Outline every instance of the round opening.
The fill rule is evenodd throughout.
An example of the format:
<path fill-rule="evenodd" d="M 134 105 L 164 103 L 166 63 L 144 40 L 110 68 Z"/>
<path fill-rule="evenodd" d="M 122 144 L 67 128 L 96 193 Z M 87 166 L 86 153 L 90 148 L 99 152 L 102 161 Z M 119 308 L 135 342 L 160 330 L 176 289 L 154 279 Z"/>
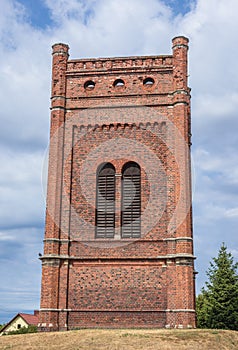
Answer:
<path fill-rule="evenodd" d="M 113 86 L 116 87 L 120 87 L 125 85 L 125 83 L 122 79 L 118 79 L 114 81 Z"/>
<path fill-rule="evenodd" d="M 91 90 L 95 88 L 95 82 L 94 82 L 91 80 L 87 81 L 86 81 L 84 85 L 84 88 L 88 90 Z"/>
<path fill-rule="evenodd" d="M 143 85 L 148 86 L 152 86 L 154 83 L 154 79 L 150 77 L 146 78 L 143 80 Z"/>

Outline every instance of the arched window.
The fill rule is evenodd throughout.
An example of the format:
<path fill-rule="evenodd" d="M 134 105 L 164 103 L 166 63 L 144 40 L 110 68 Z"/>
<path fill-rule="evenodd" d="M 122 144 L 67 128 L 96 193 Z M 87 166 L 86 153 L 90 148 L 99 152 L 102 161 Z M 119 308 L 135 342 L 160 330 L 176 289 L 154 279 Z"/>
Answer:
<path fill-rule="evenodd" d="M 100 165 L 98 169 L 97 176 L 97 186 L 96 209 L 96 238 L 113 238 L 115 230 L 115 169 L 113 165 L 109 163 L 105 163 Z"/>
<path fill-rule="evenodd" d="M 140 237 L 141 233 L 141 222 L 140 218 L 141 214 L 141 172 L 140 167 L 137 163 L 133 162 L 128 162 L 123 166 L 122 173 L 122 199 L 121 222 L 122 227 L 121 234 L 122 238 L 136 238 Z"/>

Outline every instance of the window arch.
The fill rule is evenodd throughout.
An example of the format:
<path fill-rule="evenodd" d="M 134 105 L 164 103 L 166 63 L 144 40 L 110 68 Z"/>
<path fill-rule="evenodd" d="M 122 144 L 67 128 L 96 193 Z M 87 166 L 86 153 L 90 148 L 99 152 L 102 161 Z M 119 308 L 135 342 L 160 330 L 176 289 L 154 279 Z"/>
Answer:
<path fill-rule="evenodd" d="M 137 238 L 141 236 L 141 218 L 140 220 L 141 212 L 141 171 L 140 167 L 137 163 L 133 162 L 128 162 L 123 166 L 122 171 L 122 197 L 121 220 L 121 234 L 122 238 Z"/>
<path fill-rule="evenodd" d="M 114 166 L 110 163 L 103 163 L 98 167 L 96 189 L 97 193 L 96 200 L 96 238 L 113 238 L 115 231 L 115 170 Z"/>

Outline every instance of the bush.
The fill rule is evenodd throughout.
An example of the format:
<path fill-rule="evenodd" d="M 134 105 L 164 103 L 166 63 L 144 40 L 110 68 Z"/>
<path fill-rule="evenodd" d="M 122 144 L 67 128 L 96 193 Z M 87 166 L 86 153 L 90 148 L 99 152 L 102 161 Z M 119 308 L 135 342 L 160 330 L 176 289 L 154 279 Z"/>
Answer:
<path fill-rule="evenodd" d="M 12 335 L 21 334 L 32 333 L 36 333 L 37 331 L 37 326 L 30 325 L 29 327 L 22 327 L 19 329 L 14 331 L 10 331 L 7 333 L 2 334 L 4 335 Z"/>

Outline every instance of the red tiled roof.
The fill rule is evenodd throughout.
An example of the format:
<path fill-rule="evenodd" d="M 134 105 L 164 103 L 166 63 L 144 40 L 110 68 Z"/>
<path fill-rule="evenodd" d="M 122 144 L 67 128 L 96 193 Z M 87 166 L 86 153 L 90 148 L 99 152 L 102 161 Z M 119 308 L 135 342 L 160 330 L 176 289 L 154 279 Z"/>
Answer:
<path fill-rule="evenodd" d="M 19 316 L 23 318 L 28 324 L 28 325 L 32 325 L 37 326 L 38 324 L 38 312 L 35 311 L 34 314 L 31 314 L 19 313 L 15 316 L 1 329 L 0 333 L 3 333 L 8 326 Z"/>
<path fill-rule="evenodd" d="M 30 325 L 32 325 L 37 326 L 38 324 L 38 316 L 30 314 L 20 313 L 18 314 Z"/>

